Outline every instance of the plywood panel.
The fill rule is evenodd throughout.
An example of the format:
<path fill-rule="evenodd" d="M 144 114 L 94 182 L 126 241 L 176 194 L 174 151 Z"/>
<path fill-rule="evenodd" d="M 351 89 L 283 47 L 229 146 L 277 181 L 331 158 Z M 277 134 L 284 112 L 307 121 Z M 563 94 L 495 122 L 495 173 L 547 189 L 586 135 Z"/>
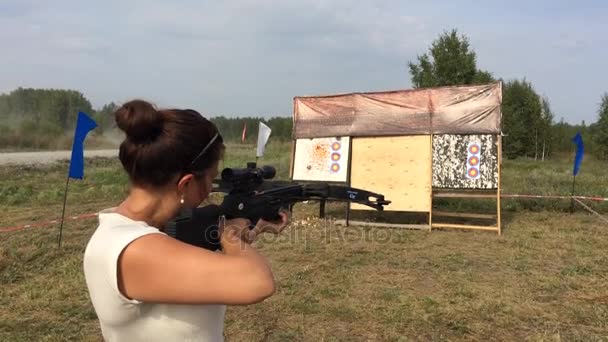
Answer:
<path fill-rule="evenodd" d="M 387 200 L 393 201 L 390 205 L 386 206 L 385 211 L 429 212 L 431 208 L 431 165 L 430 136 L 426 135 L 418 136 L 378 137 L 353 138 L 352 145 L 351 180 L 351 186 L 383 194 Z M 352 204 L 351 209 L 372 209 L 364 205 Z"/>
<path fill-rule="evenodd" d="M 433 135 L 433 187 L 440 188 L 465 189 L 496 189 L 498 185 L 498 149 L 497 136 L 493 135 Z M 477 168 L 479 172 L 477 177 L 467 177 L 467 171 L 469 169 L 467 161 L 471 154 L 467 149 L 472 144 L 477 144 L 480 148 Z"/>
<path fill-rule="evenodd" d="M 309 181 L 342 182 L 347 182 L 348 167 L 348 163 L 350 144 L 349 137 L 333 137 L 329 138 L 297 139 L 295 145 L 295 149 L 292 180 Z"/>

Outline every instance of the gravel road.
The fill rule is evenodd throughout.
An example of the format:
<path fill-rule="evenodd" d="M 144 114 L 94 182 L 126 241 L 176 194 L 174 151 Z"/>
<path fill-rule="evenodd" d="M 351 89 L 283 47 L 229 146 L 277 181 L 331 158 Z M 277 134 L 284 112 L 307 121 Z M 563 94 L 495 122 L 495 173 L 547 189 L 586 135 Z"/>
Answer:
<path fill-rule="evenodd" d="M 69 160 L 71 155 L 71 151 L 33 152 L 0 153 L 0 165 L 7 165 L 42 164 L 46 164 L 61 160 Z M 114 150 L 84 150 L 84 158 L 99 157 L 118 157 L 118 149 Z"/>

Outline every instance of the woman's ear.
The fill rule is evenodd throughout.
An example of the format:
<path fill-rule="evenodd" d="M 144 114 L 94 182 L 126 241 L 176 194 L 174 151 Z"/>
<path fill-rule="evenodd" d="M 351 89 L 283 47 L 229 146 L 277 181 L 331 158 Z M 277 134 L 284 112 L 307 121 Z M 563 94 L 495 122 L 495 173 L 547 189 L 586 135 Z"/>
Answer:
<path fill-rule="evenodd" d="M 178 193 L 184 193 L 188 185 L 191 184 L 191 183 L 193 179 L 193 174 L 186 174 L 180 178 L 177 184 L 178 189 Z"/>

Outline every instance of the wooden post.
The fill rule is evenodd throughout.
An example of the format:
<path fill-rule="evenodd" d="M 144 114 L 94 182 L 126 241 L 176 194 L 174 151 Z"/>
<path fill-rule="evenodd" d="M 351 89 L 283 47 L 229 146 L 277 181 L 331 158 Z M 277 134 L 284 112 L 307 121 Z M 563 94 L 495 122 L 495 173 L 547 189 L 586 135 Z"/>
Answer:
<path fill-rule="evenodd" d="M 325 200 L 321 200 L 320 202 L 319 215 L 320 218 L 325 218 L 325 208 L 326 202 Z"/>
<path fill-rule="evenodd" d="M 292 100 L 293 107 L 292 114 L 292 139 L 291 154 L 290 169 L 289 176 L 290 180 L 293 180 L 293 171 L 295 160 L 295 147 L 297 138 L 296 135 L 296 98 L 295 96 Z"/>
<path fill-rule="evenodd" d="M 502 145 L 501 141 L 502 137 L 500 133 L 499 133 L 497 137 L 498 143 L 497 141 L 498 147 L 498 173 L 497 196 L 497 221 L 498 235 L 501 235 L 501 184 L 500 186 L 501 180 L 501 175 L 502 153 Z"/>
<path fill-rule="evenodd" d="M 434 134 L 433 125 L 433 118 L 434 108 L 431 96 L 431 93 L 429 89 L 428 93 L 429 99 L 429 119 L 430 149 L 430 196 L 429 219 L 429 232 L 432 232 L 432 221 L 433 199 L 433 132 Z"/>
<path fill-rule="evenodd" d="M 352 164 L 353 147 L 352 149 L 353 143 L 353 137 L 349 135 L 349 154 L 347 164 L 347 181 L 346 179 L 347 186 L 351 186 L 351 173 L 352 167 L 351 162 Z M 350 216 L 350 208 L 351 202 L 347 201 L 346 205 L 345 226 L 347 227 L 349 226 Z"/>
<path fill-rule="evenodd" d="M 430 198 L 429 219 L 429 226 L 428 231 L 432 233 L 432 222 L 433 200 L 433 135 L 431 130 L 430 139 L 430 161 L 431 165 L 430 170 Z"/>
<path fill-rule="evenodd" d="M 295 153 L 295 149 L 296 139 L 292 137 L 291 152 L 290 169 L 289 173 L 289 177 L 292 181 L 293 179 L 293 174 L 294 170 L 293 169 L 294 165 Z"/>

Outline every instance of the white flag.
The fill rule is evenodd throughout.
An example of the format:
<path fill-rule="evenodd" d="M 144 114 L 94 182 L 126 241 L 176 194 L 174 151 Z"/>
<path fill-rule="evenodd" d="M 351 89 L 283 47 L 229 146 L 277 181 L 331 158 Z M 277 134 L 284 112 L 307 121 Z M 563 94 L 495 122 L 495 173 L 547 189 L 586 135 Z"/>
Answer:
<path fill-rule="evenodd" d="M 256 157 L 260 157 L 263 156 L 265 150 L 265 146 L 269 138 L 271 133 L 271 128 L 266 125 L 260 121 L 259 126 L 257 144 L 257 152 Z"/>

